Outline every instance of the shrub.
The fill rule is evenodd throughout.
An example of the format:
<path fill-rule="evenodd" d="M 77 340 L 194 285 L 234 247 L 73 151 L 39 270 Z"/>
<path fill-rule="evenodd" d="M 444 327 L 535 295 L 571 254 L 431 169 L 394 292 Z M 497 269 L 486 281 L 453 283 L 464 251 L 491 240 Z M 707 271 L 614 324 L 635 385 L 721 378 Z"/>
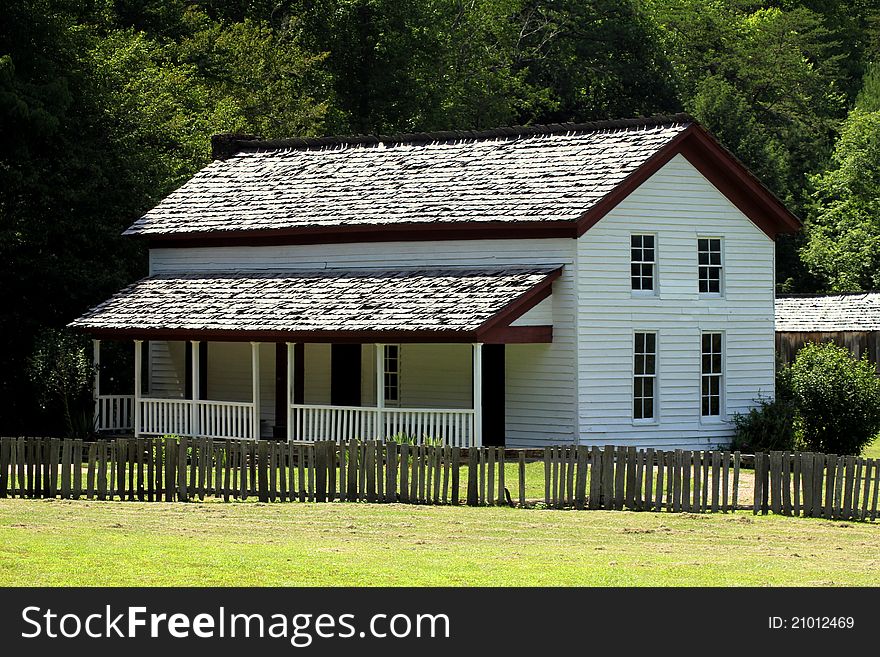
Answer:
<path fill-rule="evenodd" d="M 880 382 L 876 377 L 874 365 L 865 358 L 858 360 L 847 349 L 831 344 L 809 344 L 801 349 L 786 375 L 790 382 L 792 398 L 797 410 L 797 428 L 805 448 L 812 451 L 841 454 L 857 454 L 872 441 L 880 428 Z"/>
<path fill-rule="evenodd" d="M 795 428 L 796 407 L 791 401 L 779 396 L 776 400 L 761 398 L 757 399 L 758 405 L 746 414 L 735 413 L 733 420 L 735 433 L 732 448 L 746 452 L 785 450 L 794 450 L 797 442 Z"/>

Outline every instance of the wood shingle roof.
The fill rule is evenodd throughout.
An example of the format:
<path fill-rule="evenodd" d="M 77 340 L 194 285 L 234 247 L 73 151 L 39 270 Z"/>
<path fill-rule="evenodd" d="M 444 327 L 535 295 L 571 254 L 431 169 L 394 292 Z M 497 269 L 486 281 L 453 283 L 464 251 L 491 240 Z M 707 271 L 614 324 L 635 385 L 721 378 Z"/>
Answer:
<path fill-rule="evenodd" d="M 880 330 L 880 292 L 825 295 L 797 295 L 776 297 L 775 306 L 775 331 L 780 332 L 847 332 L 876 331 Z"/>
<path fill-rule="evenodd" d="M 157 275 L 139 280 L 80 317 L 70 326 L 98 335 L 128 335 L 162 338 L 184 335 L 192 337 L 251 336 L 290 340 L 378 336 L 411 337 L 427 340 L 444 336 L 474 337 L 500 322 L 507 324 L 550 293 L 550 283 L 560 274 L 560 265 L 519 268 L 467 269 L 445 268 L 419 269 L 334 270 L 270 272 L 239 271 Z"/>
<path fill-rule="evenodd" d="M 212 234 L 251 231 L 439 225 L 496 222 L 511 225 L 576 221 L 691 125 L 690 117 L 678 115 L 670 117 L 589 124 L 509 128 L 480 132 L 424 133 L 394 137 L 318 138 L 275 141 L 237 140 L 226 159 L 217 159 L 135 222 L 125 233 L 153 238 L 192 234 Z"/>

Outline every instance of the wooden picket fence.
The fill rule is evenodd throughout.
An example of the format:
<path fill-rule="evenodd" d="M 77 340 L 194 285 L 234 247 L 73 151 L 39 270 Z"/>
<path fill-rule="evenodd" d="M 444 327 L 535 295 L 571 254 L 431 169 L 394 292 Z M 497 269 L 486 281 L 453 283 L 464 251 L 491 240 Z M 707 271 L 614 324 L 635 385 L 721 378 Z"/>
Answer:
<path fill-rule="evenodd" d="M 544 449 L 466 448 L 371 441 L 297 443 L 293 442 L 175 438 L 119 438 L 89 442 L 43 438 L 0 438 L 0 497 L 159 501 L 225 500 L 398 502 L 420 504 L 543 506 L 550 508 L 599 509 L 704 513 L 748 509 L 753 512 L 874 521 L 877 514 L 880 460 L 820 454 L 776 452 L 751 456 L 729 451 L 645 450 L 616 447 L 557 446 Z M 543 461 L 543 499 L 527 496 L 527 462 Z M 517 475 L 513 481 L 505 481 L 507 463 Z M 751 493 L 751 499 L 742 499 L 741 492 Z M 752 484 L 742 478 L 745 469 Z"/>

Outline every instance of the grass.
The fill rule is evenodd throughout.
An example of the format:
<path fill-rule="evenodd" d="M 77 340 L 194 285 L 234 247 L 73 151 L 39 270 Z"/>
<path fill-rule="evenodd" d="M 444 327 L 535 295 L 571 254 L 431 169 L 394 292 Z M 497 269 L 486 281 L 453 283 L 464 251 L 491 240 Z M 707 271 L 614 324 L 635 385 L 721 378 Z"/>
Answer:
<path fill-rule="evenodd" d="M 864 449 L 861 455 L 864 458 L 873 458 L 875 459 L 880 458 L 880 438 L 875 438 L 873 442 Z"/>
<path fill-rule="evenodd" d="M 880 525 L 768 516 L 758 518 L 747 513 L 706 515 L 589 511 L 567 511 L 354 504 L 270 504 L 246 503 L 160 504 L 17 499 L 0 501 L 0 585 L 186 585 L 658 585 L 880 585 Z"/>

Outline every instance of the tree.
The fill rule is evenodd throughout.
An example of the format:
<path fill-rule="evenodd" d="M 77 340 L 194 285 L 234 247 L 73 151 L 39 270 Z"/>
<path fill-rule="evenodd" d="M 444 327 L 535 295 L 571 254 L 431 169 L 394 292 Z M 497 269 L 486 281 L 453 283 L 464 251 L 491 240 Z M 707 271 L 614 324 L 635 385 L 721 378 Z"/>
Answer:
<path fill-rule="evenodd" d="M 880 379 L 876 377 L 875 365 L 865 358 L 858 360 L 846 349 L 826 342 L 826 344 L 809 344 L 799 351 L 788 375 L 798 416 L 798 427 L 801 440 L 807 450 L 826 453 L 847 454 L 859 454 L 864 447 L 871 442 L 880 430 Z"/>
<path fill-rule="evenodd" d="M 86 353 L 85 340 L 66 331 L 49 329 L 44 331 L 38 338 L 28 364 L 30 378 L 39 392 L 40 404 L 49 409 L 57 405 L 61 409 L 68 437 L 87 437 L 91 432 L 91 415 L 88 395 L 94 374 L 94 368 Z"/>
<path fill-rule="evenodd" d="M 833 155 L 831 169 L 812 178 L 815 191 L 807 225 L 808 242 L 801 252 L 801 256 L 810 269 L 822 282 L 824 288 L 831 291 L 856 291 L 880 288 L 880 111 L 865 111 L 858 107 L 851 113 L 844 125 Z"/>

